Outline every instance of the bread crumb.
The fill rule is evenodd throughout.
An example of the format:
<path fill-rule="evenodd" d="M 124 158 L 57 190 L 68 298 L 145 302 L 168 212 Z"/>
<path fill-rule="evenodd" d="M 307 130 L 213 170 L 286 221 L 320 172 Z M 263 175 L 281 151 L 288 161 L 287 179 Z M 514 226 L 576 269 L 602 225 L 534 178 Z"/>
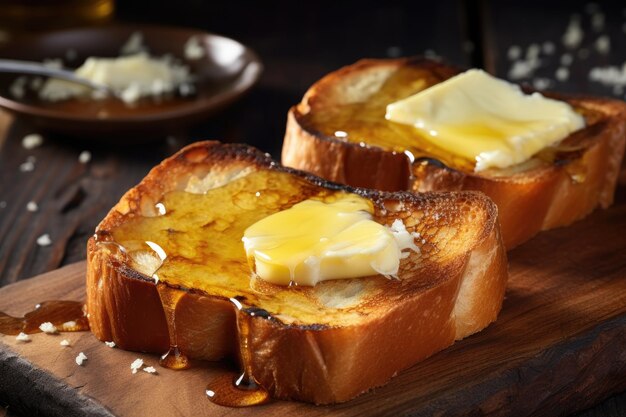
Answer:
<path fill-rule="evenodd" d="M 91 159 L 92 156 L 90 152 L 86 150 L 84 151 L 83 151 L 79 154 L 78 161 L 83 164 L 84 164 L 88 163 Z"/>
<path fill-rule="evenodd" d="M 151 374 L 155 374 L 157 373 L 156 369 L 152 366 L 147 367 L 143 368 L 143 371 L 148 373 Z"/>
<path fill-rule="evenodd" d="M 76 364 L 80 366 L 82 366 L 85 360 L 88 360 L 88 357 L 82 352 L 80 352 L 77 356 L 75 360 Z"/>
<path fill-rule="evenodd" d="M 532 43 L 528 48 L 526 54 L 526 58 L 529 60 L 533 60 L 539 57 L 539 56 L 541 49 L 539 45 L 535 43 Z"/>
<path fill-rule="evenodd" d="M 535 78 L 533 81 L 533 87 L 538 90 L 544 90 L 550 87 L 552 81 L 547 78 Z"/>
<path fill-rule="evenodd" d="M 581 27 L 580 21 L 580 17 L 577 15 L 571 15 L 570 20 L 565 32 L 562 37 L 562 42 L 567 48 L 574 49 L 578 47 L 582 41 L 584 36 L 584 33 Z"/>
<path fill-rule="evenodd" d="M 9 91 L 11 95 L 12 96 L 17 99 L 21 99 L 24 97 L 25 93 L 25 87 L 27 82 L 27 78 L 25 76 L 21 76 L 17 78 L 16 78 L 10 86 Z"/>
<path fill-rule="evenodd" d="M 0 208 L 3 209 L 7 207 L 7 202 L 5 201 L 0 201 Z"/>
<path fill-rule="evenodd" d="M 57 328 L 50 322 L 43 322 L 39 327 L 39 329 L 43 332 L 47 334 L 56 334 L 57 332 Z"/>
<path fill-rule="evenodd" d="M 397 58 L 401 56 L 402 54 L 402 48 L 398 46 L 391 46 L 386 49 L 386 55 L 391 58 Z"/>
<path fill-rule="evenodd" d="M 593 29 L 597 32 L 599 32 L 603 30 L 605 26 L 605 15 L 602 13 L 598 12 L 593 14 L 591 18 L 591 22 Z"/>
<path fill-rule="evenodd" d="M 29 335 L 23 332 L 20 332 L 16 337 L 16 341 L 24 343 L 26 343 L 31 341 L 31 339 Z"/>
<path fill-rule="evenodd" d="M 556 48 L 554 43 L 549 41 L 547 41 L 542 44 L 542 49 L 543 53 L 547 55 L 551 55 L 555 52 Z"/>
<path fill-rule="evenodd" d="M 139 358 L 137 358 L 132 362 L 130 366 L 132 374 L 136 374 L 139 369 L 143 366 L 143 360 Z"/>
<path fill-rule="evenodd" d="M 608 54 L 610 51 L 611 45 L 609 36 L 605 35 L 601 35 L 603 36 L 598 37 L 594 44 L 595 48 L 599 53 L 604 54 Z"/>
<path fill-rule="evenodd" d="M 205 56 L 205 50 L 197 36 L 191 36 L 187 41 L 184 46 L 184 54 L 186 59 L 191 60 L 197 60 Z"/>
<path fill-rule="evenodd" d="M 131 34 L 131 35 L 124 45 L 121 47 L 120 52 L 123 55 L 130 55 L 145 51 L 147 50 L 147 47 L 144 45 L 143 34 L 137 31 Z"/>
<path fill-rule="evenodd" d="M 521 47 L 520 47 L 516 45 L 513 45 L 509 47 L 507 52 L 507 56 L 509 60 L 514 61 L 520 58 L 521 56 L 522 51 Z"/>
<path fill-rule="evenodd" d="M 573 60 L 573 56 L 569 53 L 565 53 L 561 56 L 560 61 L 561 65 L 566 66 L 568 66 L 572 64 Z"/>
<path fill-rule="evenodd" d="M 29 201 L 26 206 L 27 211 L 31 212 L 35 212 L 38 211 L 38 207 L 37 203 L 33 201 Z"/>
<path fill-rule="evenodd" d="M 25 136 L 22 140 L 22 146 L 26 149 L 32 149 L 42 145 L 43 141 L 43 137 L 39 134 L 33 133 L 34 134 L 29 134 Z"/>
<path fill-rule="evenodd" d="M 66 339 L 63 339 L 60 343 L 61 346 L 64 347 L 68 347 L 70 346 L 70 342 Z"/>
<path fill-rule="evenodd" d="M 555 78 L 559 81 L 563 82 L 568 80 L 569 76 L 569 69 L 565 67 L 562 67 L 558 68 L 555 74 Z"/>
<path fill-rule="evenodd" d="M 34 162 L 27 160 L 27 161 L 23 163 L 19 166 L 19 170 L 22 172 L 30 172 L 34 170 L 35 169 L 35 165 Z"/>
<path fill-rule="evenodd" d="M 43 247 L 51 245 L 52 242 L 49 234 L 44 234 L 40 236 L 39 236 L 36 241 L 38 245 Z"/>
<path fill-rule="evenodd" d="M 110 341 L 105 341 L 104 343 L 106 346 L 110 348 L 114 348 L 116 346 L 115 342 L 112 341 L 108 342 Z"/>

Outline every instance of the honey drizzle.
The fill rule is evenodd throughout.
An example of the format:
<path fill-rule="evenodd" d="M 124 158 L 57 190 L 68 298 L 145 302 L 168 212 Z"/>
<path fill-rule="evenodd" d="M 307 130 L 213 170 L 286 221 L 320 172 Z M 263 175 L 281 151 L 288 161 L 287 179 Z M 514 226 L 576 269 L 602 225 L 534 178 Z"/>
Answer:
<path fill-rule="evenodd" d="M 157 283 L 157 290 L 161 300 L 166 319 L 168 330 L 170 345 L 168 352 L 162 355 L 159 362 L 160 365 L 166 368 L 176 370 L 180 370 L 189 368 L 191 364 L 189 359 L 180 349 L 178 345 L 178 338 L 176 328 L 175 317 L 176 307 L 181 298 L 185 295 L 184 291 L 178 290 L 170 287 L 163 283 Z"/>
<path fill-rule="evenodd" d="M 244 407 L 258 405 L 265 403 L 270 399 L 268 391 L 261 386 L 253 375 L 252 358 L 252 349 L 250 345 L 250 338 L 251 320 L 256 316 L 260 316 L 264 318 L 271 318 L 265 310 L 252 308 L 244 309 L 242 305 L 238 300 L 233 298 L 231 301 L 236 307 L 236 318 L 239 340 L 239 357 L 241 369 L 241 373 L 234 376 L 229 373 L 220 376 L 209 383 L 206 389 L 206 394 L 210 401 L 220 406 L 237 407 Z"/>
<path fill-rule="evenodd" d="M 89 330 L 89 323 L 84 311 L 84 305 L 82 302 L 62 300 L 56 300 L 52 301 L 47 301 L 37 304 L 34 309 L 28 312 L 22 317 L 15 317 L 0 311 L 0 333 L 7 335 L 16 335 L 22 332 L 27 334 L 31 334 L 41 332 L 39 326 L 43 323 L 50 322 L 61 331 L 75 332 L 76 331 L 85 331 Z M 71 326 L 62 326 L 69 322 L 74 322 L 75 324 Z"/>

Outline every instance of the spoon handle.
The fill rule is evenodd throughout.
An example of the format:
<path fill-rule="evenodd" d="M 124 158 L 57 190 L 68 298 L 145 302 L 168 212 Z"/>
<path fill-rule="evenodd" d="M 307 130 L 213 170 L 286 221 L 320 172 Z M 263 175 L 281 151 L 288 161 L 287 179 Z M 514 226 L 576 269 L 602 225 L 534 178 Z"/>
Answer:
<path fill-rule="evenodd" d="M 95 90 L 103 90 L 108 92 L 109 88 L 104 85 L 90 81 L 90 80 L 77 76 L 72 70 L 55 68 L 50 67 L 38 62 L 4 59 L 0 59 L 0 72 L 11 73 L 38 75 L 61 79 L 71 82 L 83 85 Z"/>

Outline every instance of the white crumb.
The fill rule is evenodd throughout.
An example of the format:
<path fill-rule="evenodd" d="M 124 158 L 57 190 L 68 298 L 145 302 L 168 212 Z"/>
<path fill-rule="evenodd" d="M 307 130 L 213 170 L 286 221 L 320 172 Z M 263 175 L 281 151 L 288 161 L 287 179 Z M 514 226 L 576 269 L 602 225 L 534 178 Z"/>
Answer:
<path fill-rule="evenodd" d="M 401 56 L 402 54 L 402 48 L 398 46 L 391 46 L 386 49 L 386 55 L 391 58 L 396 58 Z"/>
<path fill-rule="evenodd" d="M 603 85 L 608 86 L 626 86 L 626 61 L 621 67 L 615 66 L 595 67 L 590 70 L 589 77 L 590 81 L 597 82 Z"/>
<path fill-rule="evenodd" d="M 28 160 L 19 165 L 19 170 L 22 172 L 30 172 L 34 170 L 35 169 L 35 165 L 34 162 Z"/>
<path fill-rule="evenodd" d="M 46 233 L 38 237 L 36 241 L 39 246 L 47 246 L 51 245 L 52 241 L 49 234 Z"/>
<path fill-rule="evenodd" d="M 565 67 L 562 67 L 558 68 L 555 74 L 555 78 L 559 81 L 564 82 L 568 80 L 569 78 L 569 69 Z"/>
<path fill-rule="evenodd" d="M 85 360 L 88 360 L 88 357 L 82 352 L 80 352 L 75 359 L 76 364 L 80 366 L 82 366 Z"/>
<path fill-rule="evenodd" d="M 591 22 L 592 26 L 595 31 L 599 32 L 603 30 L 605 26 L 605 15 L 602 13 L 598 12 L 593 14 L 591 18 Z"/>
<path fill-rule="evenodd" d="M 84 164 L 88 163 L 91 159 L 92 156 L 90 152 L 86 150 L 84 151 L 83 151 L 79 154 L 78 161 L 83 164 Z"/>
<path fill-rule="evenodd" d="M 534 79 L 533 80 L 533 87 L 538 90 L 544 90 L 550 87 L 551 85 L 551 80 L 547 78 L 536 78 Z"/>
<path fill-rule="evenodd" d="M 47 334 L 56 334 L 57 332 L 57 328 L 50 322 L 43 322 L 39 327 L 39 329 L 43 332 Z"/>
<path fill-rule="evenodd" d="M 20 332 L 16 337 L 16 341 L 25 343 L 31 341 L 31 339 L 29 335 L 23 332 Z"/>
<path fill-rule="evenodd" d="M 581 27 L 580 21 L 580 17 L 577 15 L 571 15 L 568 25 L 565 32 L 562 37 L 562 42 L 567 48 L 574 49 L 578 47 L 581 43 L 584 37 L 584 33 Z"/>
<path fill-rule="evenodd" d="M 138 83 L 132 83 L 120 93 L 120 97 L 125 103 L 130 104 L 134 103 L 140 98 L 141 94 L 141 89 Z"/>
<path fill-rule="evenodd" d="M 611 47 L 610 40 L 609 36 L 605 35 L 601 35 L 603 36 L 598 37 L 594 45 L 596 50 L 600 53 L 605 55 L 609 53 Z"/>
<path fill-rule="evenodd" d="M 121 47 L 120 52 L 123 55 L 132 55 L 141 52 L 146 51 L 147 49 L 143 42 L 144 42 L 142 33 L 137 31 L 133 33 L 123 46 Z"/>
<path fill-rule="evenodd" d="M 143 360 L 139 358 L 137 358 L 131 363 L 130 367 L 132 374 L 136 374 L 139 369 L 143 366 Z"/>
<path fill-rule="evenodd" d="M 556 48 L 554 43 L 549 41 L 547 41 L 542 44 L 542 50 L 544 54 L 549 55 L 553 54 L 555 52 Z"/>
<path fill-rule="evenodd" d="M 518 46 L 517 45 L 513 45 L 509 47 L 507 52 L 507 56 L 509 60 L 514 61 L 520 58 L 522 53 L 522 49 Z"/>
<path fill-rule="evenodd" d="M 540 67 L 541 61 L 538 59 L 534 59 L 530 60 L 524 60 L 514 61 L 512 66 L 507 76 L 512 80 L 517 80 L 531 77 L 536 69 Z"/>
<path fill-rule="evenodd" d="M 76 321 L 70 321 L 63 323 L 62 326 L 63 329 L 71 329 L 75 327 L 76 327 Z"/>
<path fill-rule="evenodd" d="M 39 134 L 33 133 L 34 134 L 29 134 L 25 136 L 22 140 L 22 146 L 26 149 L 32 149 L 42 145 L 43 141 L 43 137 Z"/>
<path fill-rule="evenodd" d="M 530 45 L 529 46 L 526 52 L 526 59 L 529 60 L 534 60 L 538 58 L 541 51 L 541 47 L 538 44 L 534 43 Z"/>
<path fill-rule="evenodd" d="M 573 56 L 569 53 L 565 53 L 561 56 L 560 61 L 561 65 L 566 66 L 568 66 L 572 64 L 573 60 Z"/>
<path fill-rule="evenodd" d="M 44 83 L 44 82 L 43 78 L 39 77 L 34 77 L 30 82 L 30 88 L 34 91 L 39 91 L 42 87 Z"/>
<path fill-rule="evenodd" d="M 433 50 L 432 49 L 428 49 L 424 51 L 424 56 L 427 58 L 436 60 L 440 58 L 438 54 Z"/>
<path fill-rule="evenodd" d="M 5 201 L 0 201 L 0 208 L 3 209 L 7 207 L 7 202 Z"/>
<path fill-rule="evenodd" d="M 70 342 L 66 339 L 64 339 L 60 342 L 60 346 L 64 347 L 68 347 L 70 346 Z"/>
<path fill-rule="evenodd" d="M 197 36 L 191 36 L 187 41 L 184 46 L 184 54 L 186 59 L 191 60 L 197 60 L 203 58 L 205 55 L 205 50 Z"/>
<path fill-rule="evenodd" d="M 181 96 L 185 97 L 195 93 L 195 88 L 192 84 L 186 83 L 182 83 L 179 87 L 178 89 Z"/>
<path fill-rule="evenodd" d="M 115 342 L 111 341 L 106 341 L 104 342 L 106 346 L 110 348 L 114 348 L 116 346 Z"/>
<path fill-rule="evenodd" d="M 32 212 L 34 212 L 38 211 L 38 207 L 37 203 L 33 201 L 29 201 L 26 206 L 27 211 Z"/>
<path fill-rule="evenodd" d="M 17 99 L 21 99 L 24 97 L 25 93 L 25 89 L 27 81 L 27 79 L 25 76 L 21 76 L 17 78 L 16 78 L 10 86 L 9 91 L 12 96 Z"/>
<path fill-rule="evenodd" d="M 156 369 L 152 366 L 147 367 L 143 368 L 143 371 L 148 373 L 151 374 L 155 374 L 157 373 Z"/>

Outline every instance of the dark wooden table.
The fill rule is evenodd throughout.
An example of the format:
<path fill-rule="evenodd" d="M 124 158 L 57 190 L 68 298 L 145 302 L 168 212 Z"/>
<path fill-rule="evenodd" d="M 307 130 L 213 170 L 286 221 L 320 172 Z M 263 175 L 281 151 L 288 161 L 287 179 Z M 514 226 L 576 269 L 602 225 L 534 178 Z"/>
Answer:
<path fill-rule="evenodd" d="M 99 221 L 127 189 L 138 182 L 152 166 L 187 143 L 201 138 L 253 144 L 278 158 L 288 109 L 299 100 L 308 86 L 326 73 L 363 57 L 390 57 L 420 54 L 443 56 L 446 60 L 458 65 L 483 67 L 501 77 L 556 91 L 601 94 L 624 99 L 625 87 L 605 86 L 588 78 L 592 68 L 612 65 L 620 67 L 626 59 L 626 14 L 623 1 L 605 1 L 601 5 L 578 1 L 556 2 L 536 1 L 472 1 L 388 2 L 372 8 L 364 7 L 362 2 L 302 2 L 287 1 L 263 2 L 256 5 L 241 1 L 219 2 L 180 1 L 164 3 L 144 0 L 118 2 L 117 20 L 191 26 L 233 37 L 245 43 L 258 52 L 265 64 L 265 71 L 258 86 L 244 99 L 221 114 L 186 132 L 157 137 L 148 145 L 111 145 L 105 140 L 73 140 L 43 131 L 44 145 L 30 150 L 22 147 L 21 138 L 35 131 L 33 127 L 5 113 L 0 113 L 0 287 L 85 258 L 86 241 Z M 626 415 L 626 394 L 622 393 L 579 415 L 584 417 Z M 569 49 L 562 40 L 571 19 L 579 21 L 583 36 L 578 45 L 569 38 Z M 22 172 L 19 166 L 34 156 L 34 171 Z M 80 163 L 77 156 L 86 149 L 93 156 L 88 163 Z M 50 236 L 51 244 L 43 247 L 36 242 L 43 233 Z M 37 203 L 38 211 L 27 211 L 29 201 Z M 520 70 L 529 66 L 537 68 L 520 77 Z M 7 412 L 0 407 L 0 416 Z"/>

